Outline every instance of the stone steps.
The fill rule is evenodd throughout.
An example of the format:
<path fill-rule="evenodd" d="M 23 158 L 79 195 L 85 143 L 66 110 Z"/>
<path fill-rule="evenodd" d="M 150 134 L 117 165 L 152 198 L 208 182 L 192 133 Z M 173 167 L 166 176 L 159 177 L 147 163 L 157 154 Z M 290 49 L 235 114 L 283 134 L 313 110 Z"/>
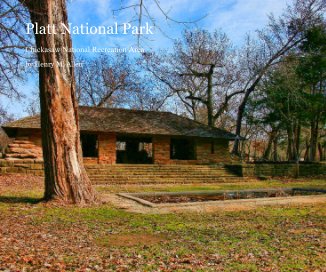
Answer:
<path fill-rule="evenodd" d="M 220 165 L 115 165 L 93 164 L 86 164 L 85 167 L 88 174 L 92 182 L 99 185 L 110 184 L 174 184 L 181 183 L 179 184 L 202 183 L 229 182 L 234 182 L 242 180 L 243 178 L 236 175 Z M 43 165 L 41 162 L 30 160 L 18 161 L 0 161 L 0 173 L 25 173 L 37 175 L 43 175 Z"/>
<path fill-rule="evenodd" d="M 110 180 L 118 179 L 133 180 L 152 179 L 192 179 L 190 180 L 199 179 L 212 179 L 221 178 L 236 177 L 231 175 L 212 176 L 214 175 L 208 176 L 184 176 L 180 175 L 172 176 L 161 176 L 157 175 L 137 176 L 108 176 L 102 175 L 104 176 L 98 175 L 89 175 L 92 179 L 93 180 L 101 180 L 112 179 Z"/>
<path fill-rule="evenodd" d="M 138 177 L 150 177 L 154 176 L 161 177 L 179 177 L 177 176 L 184 177 L 205 177 L 228 176 L 235 176 L 233 175 L 228 173 L 210 174 L 203 175 L 201 174 L 190 174 L 170 173 L 166 174 L 162 173 L 161 174 L 157 173 L 151 173 L 135 175 L 136 174 L 97 174 L 87 173 L 91 176 L 96 177 L 104 177 L 119 178 L 127 176 Z"/>
<path fill-rule="evenodd" d="M 216 175 L 220 174 L 227 173 L 225 170 L 215 171 L 192 171 L 194 170 L 188 171 L 158 171 L 152 170 L 148 171 L 91 171 L 87 169 L 86 170 L 89 174 L 100 175 L 124 175 L 128 172 L 129 175 L 139 175 L 156 174 L 173 175 L 177 173 L 184 175 L 185 174 L 193 174 L 208 175 L 212 174 Z"/>
<path fill-rule="evenodd" d="M 86 169 L 91 179 L 94 184 L 136 184 L 165 183 L 206 183 L 223 182 L 240 180 L 241 178 L 230 172 L 221 165 L 109 165 L 86 165 Z"/>
<path fill-rule="evenodd" d="M 129 179 L 108 179 L 94 180 L 91 176 L 92 183 L 96 185 L 102 185 L 123 184 L 190 184 L 194 183 L 198 184 L 203 183 L 221 183 L 234 182 L 243 181 L 243 178 L 239 177 L 224 177 L 226 178 L 221 177 L 213 179 L 169 179 L 165 178 L 159 179 L 139 179 L 135 180 Z"/>
<path fill-rule="evenodd" d="M 116 164 L 112 165 L 102 164 L 87 164 L 84 166 L 88 169 L 104 169 L 110 167 L 110 169 L 191 169 L 224 169 L 224 165 L 168 165 L 145 164 L 129 164 L 131 165 L 124 164 Z"/>

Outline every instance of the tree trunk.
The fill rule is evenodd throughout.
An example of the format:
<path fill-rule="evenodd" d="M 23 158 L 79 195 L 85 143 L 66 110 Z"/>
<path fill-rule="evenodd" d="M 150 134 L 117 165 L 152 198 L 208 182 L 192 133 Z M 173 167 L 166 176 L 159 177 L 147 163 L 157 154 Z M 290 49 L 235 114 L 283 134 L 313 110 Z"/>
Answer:
<path fill-rule="evenodd" d="M 240 156 L 240 138 L 242 125 L 242 121 L 244 116 L 246 105 L 248 101 L 250 94 L 254 91 L 255 87 L 256 86 L 253 86 L 246 91 L 242 101 L 238 109 L 236 125 L 236 132 L 237 138 L 235 139 L 232 151 L 232 154 L 239 156 Z"/>
<path fill-rule="evenodd" d="M 96 202 L 96 196 L 86 172 L 84 168 L 80 143 L 78 116 L 77 105 L 75 97 L 75 87 L 73 61 L 73 55 L 69 52 L 65 52 L 62 48 L 72 48 L 71 39 L 69 33 L 63 34 L 62 23 L 68 25 L 66 5 L 65 0 L 42 0 L 36 1 L 32 0 L 27 2 L 23 1 L 29 10 L 32 23 L 38 23 L 39 27 L 43 26 L 45 27 L 55 25 L 57 30 L 57 34 L 36 34 L 34 29 L 37 49 L 46 48 L 52 50 L 56 49 L 60 52 L 38 52 L 38 59 L 40 63 L 52 63 L 54 68 L 39 68 L 39 80 L 41 111 L 41 118 L 42 138 L 45 178 L 45 200 L 55 199 L 68 203 L 82 204 Z"/>
<path fill-rule="evenodd" d="M 273 160 L 274 162 L 278 161 L 278 154 L 277 150 L 278 144 L 278 134 L 273 140 Z"/>
<path fill-rule="evenodd" d="M 317 107 L 317 109 L 313 110 L 313 113 L 312 118 L 310 122 L 310 150 L 308 158 L 308 160 L 312 162 L 317 160 L 318 139 L 319 129 L 319 119 L 320 111 Z M 314 97 L 317 93 L 318 91 L 313 85 L 311 89 L 311 93 Z M 322 89 L 321 87 L 320 90 Z"/>
<path fill-rule="evenodd" d="M 300 161 L 300 152 L 301 136 L 301 125 L 299 121 L 297 119 L 295 130 L 294 141 L 295 139 L 294 150 L 294 154 L 296 161 Z"/>
<path fill-rule="evenodd" d="M 319 125 L 318 118 L 315 117 L 313 121 L 311 121 L 311 131 L 310 144 L 309 161 L 316 161 L 317 159 L 317 151 L 318 139 L 318 135 Z"/>
<path fill-rule="evenodd" d="M 264 152 L 263 156 L 263 160 L 270 160 L 271 150 L 272 152 L 272 146 L 274 142 L 275 137 L 277 137 L 278 131 L 278 129 L 274 128 L 272 128 L 272 131 L 270 133 L 267 146 Z"/>
<path fill-rule="evenodd" d="M 208 126 L 213 127 L 215 126 L 214 122 L 213 113 L 213 100 L 212 87 L 213 89 L 212 83 L 212 79 L 214 71 L 215 66 L 213 65 L 211 65 L 210 70 L 207 77 L 208 82 L 207 89 L 207 112 L 208 122 Z"/>
<path fill-rule="evenodd" d="M 321 143 L 318 143 L 319 160 L 321 161 L 325 160 L 324 159 L 323 149 Z"/>
<path fill-rule="evenodd" d="M 293 161 L 294 159 L 294 153 L 293 151 L 294 147 L 293 135 L 294 137 L 293 129 L 293 125 L 292 123 L 288 125 L 287 130 L 287 138 L 288 142 L 287 149 L 287 153 L 288 161 Z"/>
<path fill-rule="evenodd" d="M 309 161 L 309 157 L 310 147 L 308 138 L 306 138 L 305 143 L 306 148 L 304 156 L 304 160 L 307 161 Z"/>

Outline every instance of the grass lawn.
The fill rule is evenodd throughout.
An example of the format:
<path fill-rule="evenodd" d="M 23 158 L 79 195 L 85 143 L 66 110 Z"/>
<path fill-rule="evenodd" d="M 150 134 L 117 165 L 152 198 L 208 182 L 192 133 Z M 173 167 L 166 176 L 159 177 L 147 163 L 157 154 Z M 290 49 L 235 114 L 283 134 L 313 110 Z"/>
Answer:
<path fill-rule="evenodd" d="M 303 188 L 305 187 L 322 188 L 326 189 L 326 179 L 298 179 L 300 180 L 290 179 L 283 180 L 277 179 L 273 179 L 262 181 L 255 179 L 246 181 L 242 182 L 223 183 L 215 184 L 174 184 L 176 185 L 170 184 L 164 185 L 160 184 L 156 185 L 131 185 L 99 186 L 96 187 L 98 191 L 103 192 L 117 193 L 118 192 L 140 192 L 164 191 L 168 192 L 191 191 L 198 191 L 221 190 L 238 190 L 245 189 L 268 188 L 278 188 L 295 187 L 299 187 Z"/>
<path fill-rule="evenodd" d="M 317 204 L 298 207 L 294 206 L 284 207 L 264 207 L 253 210 L 211 213 L 207 214 L 190 213 L 174 214 L 135 214 L 119 210 L 108 204 L 84 208 L 40 203 L 35 204 L 42 195 L 42 179 L 28 176 L 0 176 L 0 271 L 326 271 L 326 204 Z M 101 192 L 134 191 L 163 191 L 229 189 L 306 186 L 326 187 L 326 180 L 274 181 L 253 181 L 244 183 L 214 185 L 124 186 L 96 187 Z"/>

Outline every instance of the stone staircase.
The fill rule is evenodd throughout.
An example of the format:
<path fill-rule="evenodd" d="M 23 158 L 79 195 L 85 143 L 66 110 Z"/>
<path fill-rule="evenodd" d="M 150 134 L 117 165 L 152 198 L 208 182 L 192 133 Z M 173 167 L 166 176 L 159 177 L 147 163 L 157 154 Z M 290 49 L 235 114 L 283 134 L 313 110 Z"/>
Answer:
<path fill-rule="evenodd" d="M 222 165 L 158 165 L 140 164 L 134 165 L 118 164 L 114 165 L 102 164 L 85 164 L 86 170 L 93 184 L 105 185 L 106 184 L 174 184 L 207 183 L 230 182 L 236 182 L 245 179 L 231 172 Z M 4 159 L 0 160 L 0 174 L 13 174 L 17 173 L 24 174 L 32 174 L 34 175 L 43 176 L 43 164 L 42 160 L 26 159 L 22 160 Z"/>
<path fill-rule="evenodd" d="M 155 184 L 190 183 L 208 183 L 240 181 L 242 178 L 233 173 L 230 172 L 222 166 L 214 165 L 143 165 L 139 164 L 135 165 L 124 165 L 120 164 L 116 165 L 111 165 L 87 164 L 86 169 L 94 185 L 95 184 L 150 184 L 157 183 Z"/>

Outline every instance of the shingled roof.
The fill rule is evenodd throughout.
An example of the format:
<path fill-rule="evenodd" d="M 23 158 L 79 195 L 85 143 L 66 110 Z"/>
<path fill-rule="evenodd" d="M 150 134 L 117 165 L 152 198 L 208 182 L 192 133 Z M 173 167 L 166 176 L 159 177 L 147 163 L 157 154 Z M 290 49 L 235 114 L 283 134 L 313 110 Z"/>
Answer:
<path fill-rule="evenodd" d="M 216 128 L 212 128 L 208 126 L 184 117 L 168 112 L 144 111 L 140 110 L 118 109 L 113 109 L 79 106 L 80 124 L 81 131 L 96 132 L 112 132 L 124 134 L 157 135 L 184 136 L 193 137 L 216 138 L 220 138 L 234 140 L 236 136 L 233 134 L 221 129 Z M 16 121 L 10 122 L 2 126 L 5 131 L 8 132 L 13 129 L 20 128 L 29 128 L 40 129 L 40 116 L 38 115 L 23 118 Z"/>

